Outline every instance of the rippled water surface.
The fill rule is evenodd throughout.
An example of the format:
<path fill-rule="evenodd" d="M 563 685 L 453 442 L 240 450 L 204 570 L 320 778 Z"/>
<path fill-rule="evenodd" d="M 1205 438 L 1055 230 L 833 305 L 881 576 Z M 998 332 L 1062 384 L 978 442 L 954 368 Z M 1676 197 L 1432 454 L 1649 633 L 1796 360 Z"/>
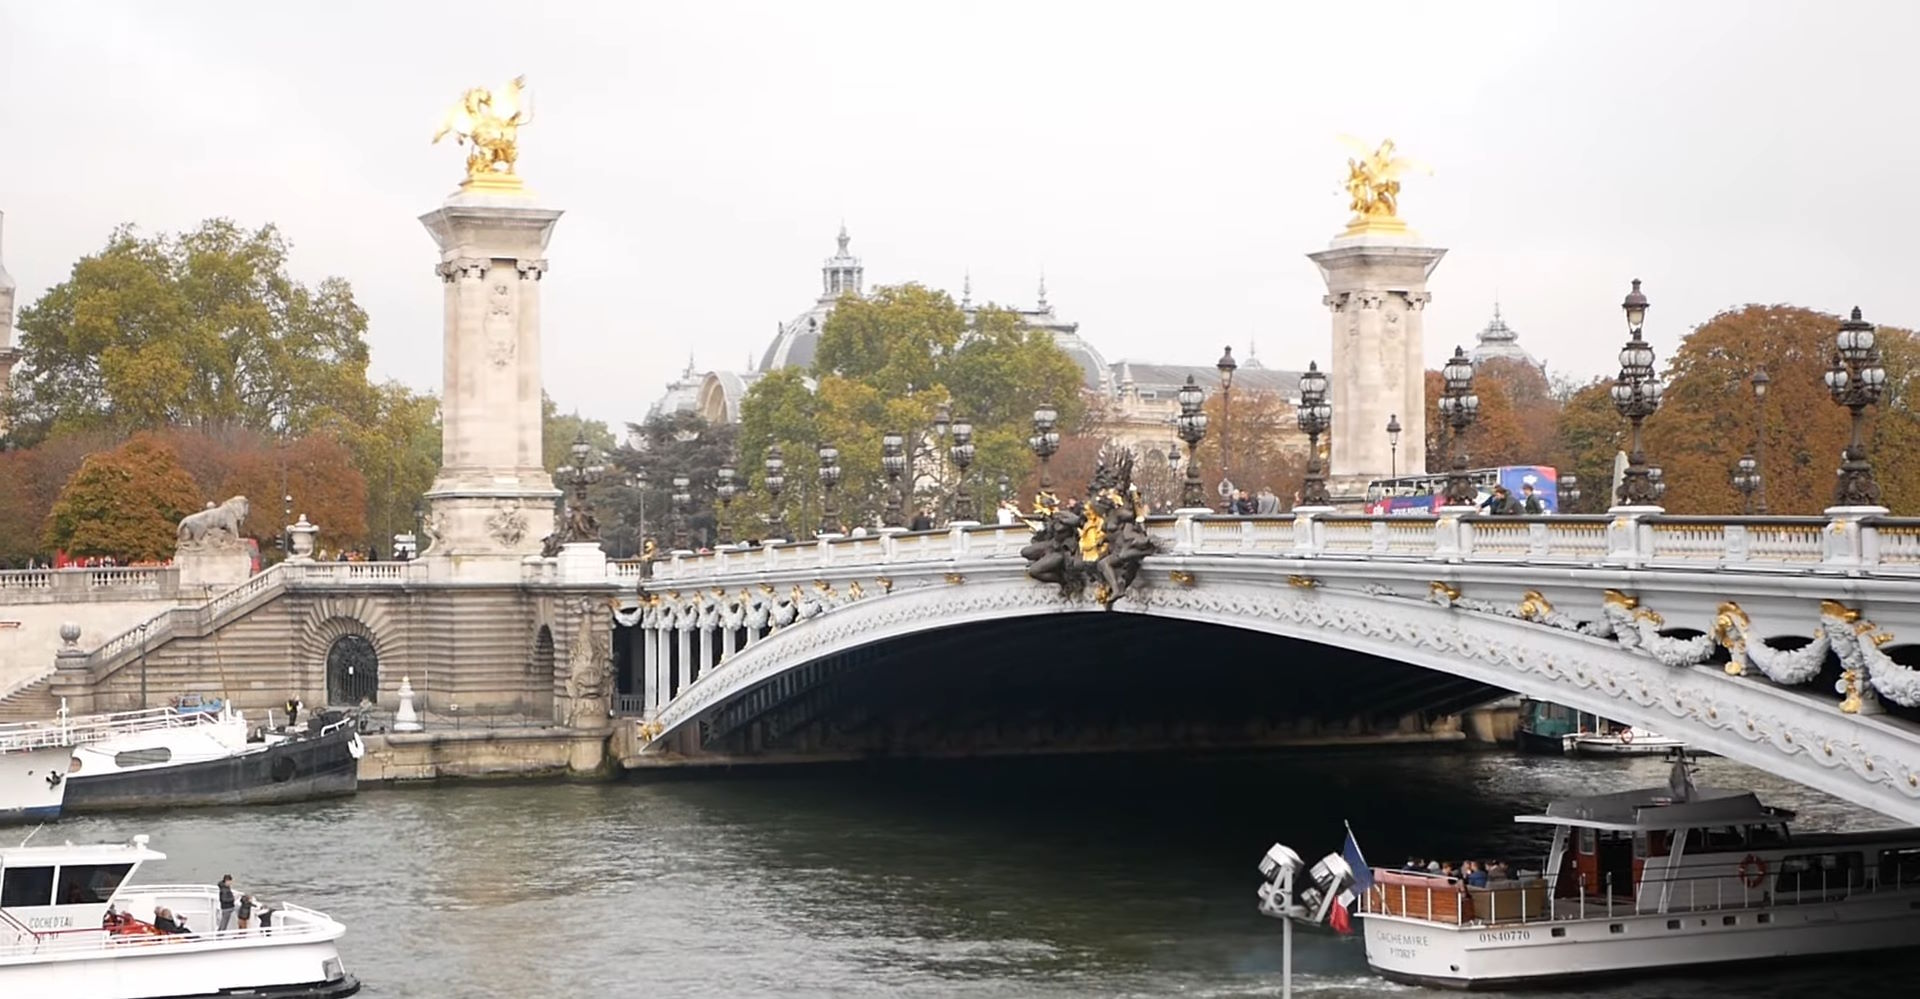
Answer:
<path fill-rule="evenodd" d="M 1339 848 L 1345 817 L 1374 862 L 1387 864 L 1409 855 L 1537 857 L 1544 844 L 1510 817 L 1559 796 L 1665 783 L 1661 761 L 1580 761 L 1424 749 L 1225 757 L 1098 757 L 821 769 L 728 778 L 583 785 L 476 785 L 366 792 L 346 801 L 250 810 L 186 811 L 67 820 L 39 836 L 114 840 L 145 831 L 171 859 L 142 871 L 143 881 L 212 881 L 230 871 L 246 890 L 323 909 L 348 924 L 342 956 L 374 997 L 717 996 L 1278 996 L 1281 927 L 1254 913 L 1258 858 L 1278 839 L 1310 858 Z M 1639 982 L 1549 994 L 1623 997 L 1800 996 L 1817 990 L 1885 988 L 1903 979 L 1894 972 L 1840 964 L 1786 972 Z M 1329 998 L 1422 993 L 1370 977 L 1358 939 L 1303 932 L 1296 937 L 1296 992 Z M 1722 760 L 1702 761 L 1700 784 L 1755 787 L 1768 802 L 1799 809 L 1803 829 L 1849 828 L 1889 823 L 1831 798 Z"/>

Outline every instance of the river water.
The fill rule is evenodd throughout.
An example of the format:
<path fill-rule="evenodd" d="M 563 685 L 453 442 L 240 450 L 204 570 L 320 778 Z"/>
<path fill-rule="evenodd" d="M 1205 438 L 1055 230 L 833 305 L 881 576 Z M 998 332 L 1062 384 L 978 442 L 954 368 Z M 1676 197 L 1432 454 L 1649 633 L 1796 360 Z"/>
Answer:
<path fill-rule="evenodd" d="M 1267 996 L 1280 994 L 1281 925 L 1255 914 L 1258 859 L 1278 839 L 1311 860 L 1340 847 L 1344 817 L 1375 864 L 1390 865 L 1410 855 L 1538 860 L 1540 841 L 1509 819 L 1554 797 L 1666 783 L 1661 761 L 1582 761 L 1424 748 L 1225 756 L 1090 757 L 809 769 L 731 777 L 594 784 L 495 784 L 370 791 L 342 801 L 295 806 L 88 817 L 46 828 L 40 837 L 119 840 L 143 831 L 171 858 L 142 870 L 141 881 L 211 881 L 231 872 L 243 890 L 326 910 L 348 925 L 342 956 L 372 997 L 815 996 L 1051 997 L 1056 996 Z M 1623 997 L 1796 996 L 1819 990 L 1887 987 L 1897 972 L 1842 966 L 1646 981 L 1544 994 Z M 1304 931 L 1296 936 L 1296 992 L 1322 999 L 1424 992 L 1370 977 L 1358 938 Z M 1870 813 L 1725 760 L 1707 759 L 1695 777 L 1701 785 L 1752 786 L 1770 803 L 1800 809 L 1802 829 L 1888 825 Z"/>

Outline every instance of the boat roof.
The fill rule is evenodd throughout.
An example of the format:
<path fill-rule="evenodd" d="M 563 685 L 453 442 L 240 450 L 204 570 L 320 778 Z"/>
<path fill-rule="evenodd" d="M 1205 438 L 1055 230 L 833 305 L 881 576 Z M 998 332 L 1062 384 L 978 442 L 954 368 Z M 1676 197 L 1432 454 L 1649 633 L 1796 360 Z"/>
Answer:
<path fill-rule="evenodd" d="M 149 848 L 147 835 L 142 834 L 122 843 L 91 843 L 77 844 L 70 842 L 48 845 L 0 846 L 0 869 L 63 864 L 135 863 L 165 859 L 165 854 Z"/>
<path fill-rule="evenodd" d="M 1692 788 L 1684 799 L 1676 797 L 1670 787 L 1638 789 L 1557 801 L 1548 805 L 1544 814 L 1515 816 L 1517 822 L 1629 831 L 1773 823 L 1792 820 L 1794 812 L 1763 805 L 1752 791 L 1714 788 Z"/>

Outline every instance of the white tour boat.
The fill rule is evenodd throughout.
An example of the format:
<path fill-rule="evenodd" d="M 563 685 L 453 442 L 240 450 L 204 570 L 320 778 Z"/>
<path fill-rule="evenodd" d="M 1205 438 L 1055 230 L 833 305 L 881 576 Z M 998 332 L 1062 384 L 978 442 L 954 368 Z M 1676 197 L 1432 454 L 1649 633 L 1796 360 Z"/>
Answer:
<path fill-rule="evenodd" d="M 1601 732 L 1582 732 L 1566 736 L 1568 751 L 1578 755 L 1607 756 L 1630 756 L 1663 755 L 1686 750 L 1685 744 L 1680 740 L 1632 726 L 1624 726 Z"/>
<path fill-rule="evenodd" d="M 1428 873 L 1371 868 L 1371 883 L 1358 892 L 1367 959 L 1374 971 L 1396 981 L 1459 988 L 1535 985 L 1545 981 L 1920 946 L 1920 829 L 1851 834 L 1792 835 L 1792 812 L 1766 807 L 1749 791 L 1695 788 L 1679 762 L 1669 787 L 1555 801 L 1541 815 L 1519 815 L 1515 821 L 1548 825 L 1555 830 L 1543 870 L 1478 886 Z"/>
<path fill-rule="evenodd" d="M 336 944 L 345 927 L 323 914 L 297 905 L 271 900 L 271 922 L 217 934 L 217 886 L 129 885 L 130 877 L 142 863 L 165 857 L 148 847 L 145 835 L 123 844 L 0 847 L 0 996 L 70 999 L 182 999 L 186 997 L 243 996 L 265 999 L 335 999 L 359 992 L 359 981 L 345 972 Z M 156 928 L 163 910 L 185 920 L 184 933 Z"/>

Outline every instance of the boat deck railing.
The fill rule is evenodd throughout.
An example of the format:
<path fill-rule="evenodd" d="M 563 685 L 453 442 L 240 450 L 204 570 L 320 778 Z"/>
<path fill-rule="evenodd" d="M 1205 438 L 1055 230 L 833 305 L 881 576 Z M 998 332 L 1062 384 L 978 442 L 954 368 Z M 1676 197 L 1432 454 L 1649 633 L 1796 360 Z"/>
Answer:
<path fill-rule="evenodd" d="M 1781 873 L 1768 873 L 1754 885 L 1737 875 L 1642 879 L 1637 902 L 1630 889 L 1617 891 L 1610 875 L 1598 890 L 1590 891 L 1582 878 L 1573 897 L 1557 897 L 1546 877 L 1533 877 L 1489 882 L 1486 887 L 1468 886 L 1457 878 L 1407 871 L 1376 871 L 1374 884 L 1360 896 L 1360 913 L 1395 916 L 1457 926 L 1474 925 L 1490 926 L 1733 910 L 1758 910 L 1846 900 L 1855 896 L 1900 892 L 1920 896 L 1920 883 L 1885 884 L 1863 876 L 1857 884 L 1843 872 L 1823 870 L 1794 872 L 1795 888 L 1776 890 Z"/>
<path fill-rule="evenodd" d="M 261 946 L 288 940 L 323 939 L 339 934 L 340 925 L 325 914 L 301 905 L 272 902 L 273 926 L 261 927 L 257 909 L 252 927 L 243 931 L 232 925 L 226 933 L 217 932 L 217 890 L 201 885 L 135 885 L 115 897 L 113 908 L 151 924 L 156 907 L 164 907 L 187 919 L 190 933 L 111 935 L 103 926 L 35 931 L 0 909 L 0 959 L 30 955 L 46 957 L 133 947 L 202 947 Z"/>
<path fill-rule="evenodd" d="M 62 716 L 48 722 L 22 722 L 0 723 L 0 752 L 50 746 L 69 746 L 89 744 L 129 733 L 212 724 L 222 719 L 224 712 L 200 710 L 183 712 L 173 706 L 82 716 Z"/>

